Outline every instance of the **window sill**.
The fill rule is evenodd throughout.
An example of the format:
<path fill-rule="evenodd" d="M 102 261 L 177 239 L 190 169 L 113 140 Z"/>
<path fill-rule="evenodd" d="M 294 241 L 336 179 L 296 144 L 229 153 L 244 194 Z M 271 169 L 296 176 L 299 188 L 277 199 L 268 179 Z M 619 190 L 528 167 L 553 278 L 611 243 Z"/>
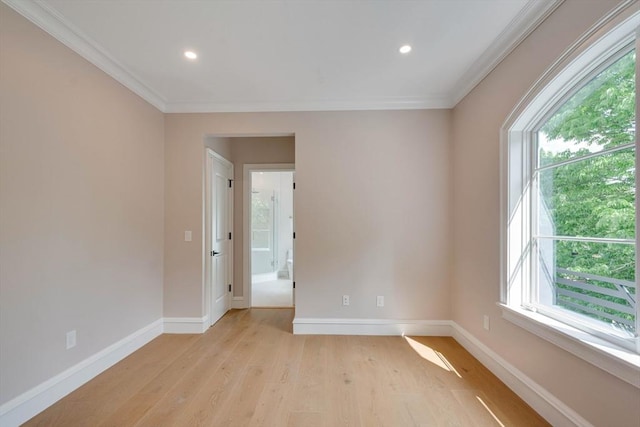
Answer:
<path fill-rule="evenodd" d="M 640 355 L 636 354 L 629 350 L 617 346 L 543 315 L 533 312 L 504 304 L 498 303 L 502 310 L 502 317 L 508 321 L 554 344 L 580 358 L 632 385 L 640 389 Z"/>

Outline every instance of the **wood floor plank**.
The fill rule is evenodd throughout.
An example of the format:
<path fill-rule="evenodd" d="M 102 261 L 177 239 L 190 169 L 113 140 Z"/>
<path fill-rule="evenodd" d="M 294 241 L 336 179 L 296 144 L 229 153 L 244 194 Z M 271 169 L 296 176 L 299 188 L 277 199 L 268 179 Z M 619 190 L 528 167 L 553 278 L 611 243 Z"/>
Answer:
<path fill-rule="evenodd" d="M 408 337 L 386 337 L 387 339 L 382 343 L 384 350 L 385 360 L 383 365 L 387 372 L 390 379 L 390 387 L 394 392 L 404 394 L 418 393 L 433 383 L 433 374 L 428 374 L 428 370 L 424 369 L 425 360 L 416 351 L 407 351 L 412 348 L 407 341 Z"/>
<path fill-rule="evenodd" d="M 354 364 L 358 405 L 361 423 L 365 426 L 392 426 L 396 423 L 397 413 L 394 413 L 393 403 L 390 397 L 394 391 L 394 382 L 384 364 L 384 341 L 387 337 L 355 337 L 354 353 L 356 354 L 356 360 Z"/>
<path fill-rule="evenodd" d="M 149 381 L 159 375 L 164 369 L 185 352 L 186 348 L 199 338 L 195 335 L 180 335 L 174 336 L 164 335 L 157 338 L 108 370 L 104 372 L 25 424 L 31 426 L 51 425 L 96 426 L 113 414 L 124 404 L 131 401 Z M 51 419 L 41 423 L 40 419 L 45 416 Z"/>
<path fill-rule="evenodd" d="M 196 337 L 196 341 L 188 347 L 182 356 L 166 367 L 166 369 L 146 384 L 136 395 L 134 399 L 130 399 L 113 414 L 104 420 L 100 425 L 105 426 L 111 426 L 134 425 L 146 416 L 155 416 L 154 408 L 160 408 L 159 413 L 163 410 L 164 399 L 176 386 L 181 381 L 189 381 L 189 375 L 194 372 L 194 366 L 199 360 L 224 347 L 225 342 L 229 347 L 231 342 L 244 331 L 241 314 L 231 313 L 229 317 L 220 322 L 215 332 L 211 330 L 204 334 Z M 180 396 L 174 402 L 180 402 Z M 246 322 L 246 325 L 251 325 L 251 322 Z"/>
<path fill-rule="evenodd" d="M 260 322 L 250 322 L 248 327 L 236 333 L 232 331 L 223 342 L 209 346 L 209 351 L 205 352 L 194 362 L 190 371 L 176 381 L 174 385 L 156 404 L 153 410 L 148 412 L 136 425 L 140 426 L 206 425 L 209 420 L 215 416 L 220 409 L 212 403 L 220 403 L 221 406 L 229 400 L 228 388 L 234 386 L 246 372 L 248 360 L 255 351 L 255 343 L 258 341 Z"/>
<path fill-rule="evenodd" d="M 305 341 L 305 337 L 299 335 L 285 334 L 283 342 L 278 350 L 275 363 L 269 374 L 269 382 L 288 383 L 292 383 L 298 380 L 304 347 Z"/>
<path fill-rule="evenodd" d="M 284 309 L 231 310 L 203 335 L 163 335 L 94 379 L 25 424 L 29 426 L 145 426 L 258 426 L 321 427 L 422 426 L 549 426 L 545 421 L 450 337 L 300 336 L 292 335 L 293 310 Z"/>
<path fill-rule="evenodd" d="M 417 393 L 409 393 L 405 394 L 396 394 L 393 396 L 396 405 L 403 407 L 407 414 L 410 420 L 410 425 L 421 426 L 435 426 L 439 425 L 433 413 L 430 408 L 429 400 L 425 395 Z"/>
<path fill-rule="evenodd" d="M 324 427 L 324 414 L 311 412 L 291 412 L 288 420 L 287 427 Z"/>
<path fill-rule="evenodd" d="M 534 426 L 547 425 L 545 421 L 493 374 L 489 371 L 457 342 L 450 337 L 412 337 L 417 341 L 428 346 L 438 353 L 462 377 L 449 382 L 448 388 L 452 390 L 475 390 L 475 403 L 481 403 L 476 399 L 480 398 L 487 407 L 484 411 L 492 411 L 500 421 L 507 425 Z"/>
<path fill-rule="evenodd" d="M 473 421 L 464 410 L 464 409 L 456 398 L 451 390 L 445 389 L 428 390 L 422 395 L 425 403 L 431 415 L 435 420 L 435 425 L 439 425 L 457 427 L 465 427 L 475 425 Z"/>
<path fill-rule="evenodd" d="M 279 352 L 288 333 L 283 327 L 282 316 L 276 316 L 272 322 L 263 322 L 259 343 L 254 346 L 255 350 L 248 362 L 248 367 L 237 394 L 239 397 L 227 411 L 220 411 L 213 420 L 214 425 L 225 425 L 242 426 L 249 425 L 253 418 L 260 398 L 268 381 L 270 372 L 274 369 Z M 272 310 L 266 310 L 268 314 Z M 275 314 L 281 314 L 280 310 Z"/>
<path fill-rule="evenodd" d="M 252 417 L 248 424 L 249 426 L 254 427 L 284 426 L 288 424 L 291 402 L 293 398 L 294 389 L 291 384 L 277 382 L 279 383 L 266 383 L 256 404 L 256 408 Z"/>
<path fill-rule="evenodd" d="M 306 338 L 303 351 L 302 361 L 300 367 L 300 376 L 298 380 L 295 384 L 294 398 L 292 402 L 292 412 L 326 413 L 328 391 L 326 382 L 327 366 L 327 336 L 314 335 Z"/>
<path fill-rule="evenodd" d="M 470 389 L 468 390 L 452 390 L 452 394 L 460 405 L 461 409 L 466 413 L 471 421 L 473 426 L 493 426 L 504 427 L 504 424 L 490 411 L 484 406 L 482 401 L 478 399 L 479 391 Z"/>
<path fill-rule="evenodd" d="M 357 360 L 351 344 L 351 337 L 345 336 L 338 336 L 331 339 L 327 344 L 328 355 L 327 356 L 328 370 L 327 375 L 327 386 L 329 393 L 327 401 L 327 413 L 325 419 L 325 423 L 329 426 L 354 427 L 362 425 L 357 398 L 357 390 L 354 381 L 356 377 L 355 361 Z"/>

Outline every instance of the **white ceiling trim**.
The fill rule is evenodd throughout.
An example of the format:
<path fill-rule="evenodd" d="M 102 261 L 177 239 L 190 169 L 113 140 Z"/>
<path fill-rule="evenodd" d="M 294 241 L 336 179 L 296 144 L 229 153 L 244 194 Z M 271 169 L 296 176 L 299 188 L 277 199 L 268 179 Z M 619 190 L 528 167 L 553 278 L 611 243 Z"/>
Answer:
<path fill-rule="evenodd" d="M 54 10 L 44 3 L 37 0 L 1 0 L 6 4 L 52 36 L 119 82 L 158 109 L 164 112 L 166 101 L 155 91 L 148 86 L 139 78 L 109 54 L 98 44 Z"/>
<path fill-rule="evenodd" d="M 452 97 L 452 107 L 462 100 L 472 90 L 530 34 L 557 8 L 562 4 L 565 0 L 543 0 L 539 1 L 529 1 L 526 5 L 493 42 L 472 65 L 457 82 Z"/>
<path fill-rule="evenodd" d="M 260 103 L 256 102 L 246 103 L 212 103 L 204 102 L 200 103 L 188 102 L 167 103 L 165 113 L 249 112 L 275 112 L 298 111 L 345 111 L 368 110 L 401 110 L 424 109 L 447 109 L 453 106 L 452 99 L 445 97 L 430 97 L 426 98 L 414 97 L 399 97 L 393 98 L 358 100 L 322 100 L 299 102 L 270 102 Z"/>
<path fill-rule="evenodd" d="M 280 111 L 327 111 L 372 110 L 433 109 L 451 109 L 459 102 L 479 83 L 519 44 L 565 0 L 530 0 L 522 11 L 513 19 L 509 25 L 464 74 L 458 81 L 450 94 L 435 96 L 388 98 L 384 99 L 320 100 L 289 103 L 285 102 L 217 103 L 169 102 L 113 57 L 98 44 L 45 3 L 39 0 L 1 0 L 29 20 L 161 111 L 167 113 L 243 112 Z"/>

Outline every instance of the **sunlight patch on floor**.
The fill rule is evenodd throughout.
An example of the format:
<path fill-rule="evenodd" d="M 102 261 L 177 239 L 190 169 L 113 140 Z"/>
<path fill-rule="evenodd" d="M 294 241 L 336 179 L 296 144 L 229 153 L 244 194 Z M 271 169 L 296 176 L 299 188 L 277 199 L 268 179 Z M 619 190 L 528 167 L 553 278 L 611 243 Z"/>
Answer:
<path fill-rule="evenodd" d="M 479 396 L 476 396 L 477 399 L 489 413 L 494 419 L 501 427 L 505 427 L 505 426 L 493 412 Z"/>
<path fill-rule="evenodd" d="M 404 336 L 405 339 L 415 352 L 419 355 L 424 359 L 447 371 L 455 373 L 459 378 L 463 378 L 462 377 L 446 358 L 439 352 L 407 336 Z"/>

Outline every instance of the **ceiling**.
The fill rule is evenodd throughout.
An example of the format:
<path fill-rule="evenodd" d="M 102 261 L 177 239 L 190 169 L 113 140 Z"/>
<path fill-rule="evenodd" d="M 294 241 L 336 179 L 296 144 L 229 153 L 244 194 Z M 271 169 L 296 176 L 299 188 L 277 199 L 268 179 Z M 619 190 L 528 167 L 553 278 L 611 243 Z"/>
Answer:
<path fill-rule="evenodd" d="M 563 0 L 235 0 L 3 0 L 3 1 L 164 112 L 270 111 L 452 108 Z M 189 61 L 183 55 L 188 48 L 198 53 L 198 59 Z M 414 48 L 404 56 L 397 50 L 406 43 Z"/>

